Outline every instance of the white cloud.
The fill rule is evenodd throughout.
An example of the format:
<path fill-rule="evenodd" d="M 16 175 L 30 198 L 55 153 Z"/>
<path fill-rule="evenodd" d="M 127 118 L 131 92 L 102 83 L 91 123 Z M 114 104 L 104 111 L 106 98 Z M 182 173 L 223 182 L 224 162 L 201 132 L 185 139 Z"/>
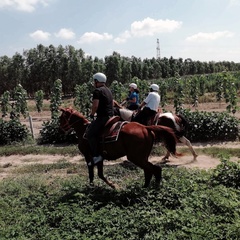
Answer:
<path fill-rule="evenodd" d="M 80 43 L 90 43 L 94 42 L 108 40 L 110 40 L 114 37 L 110 34 L 106 33 L 101 34 L 94 32 L 87 32 L 85 33 L 81 36 L 79 41 L 77 42 Z"/>
<path fill-rule="evenodd" d="M 36 8 L 37 5 L 40 4 L 46 7 L 51 0 L 0 0 L 0 8 L 15 9 L 20 11 L 33 12 Z"/>
<path fill-rule="evenodd" d="M 122 43 L 126 42 L 127 39 L 131 37 L 131 33 L 129 31 L 125 31 L 125 32 L 119 35 L 120 36 L 116 38 L 115 37 L 114 42 L 118 43 Z"/>
<path fill-rule="evenodd" d="M 169 19 L 164 20 L 158 19 L 160 20 L 155 20 L 151 18 L 147 17 L 149 18 L 146 18 L 141 21 L 136 21 L 131 24 L 130 31 L 126 31 L 123 33 L 119 35 L 120 36 L 116 38 L 113 40 L 117 43 L 122 43 L 126 42 L 126 40 L 132 37 L 137 37 L 152 36 L 160 33 L 171 32 L 181 27 L 182 23 L 182 22 L 177 21 L 173 20 L 167 20 Z"/>
<path fill-rule="evenodd" d="M 229 3 L 230 7 L 240 6 L 240 0 L 230 0 Z"/>
<path fill-rule="evenodd" d="M 38 30 L 30 34 L 30 37 L 34 39 L 36 41 L 40 40 L 45 41 L 47 41 L 51 35 L 51 34 L 47 32 L 43 32 L 42 30 Z"/>
<path fill-rule="evenodd" d="M 136 21 L 131 24 L 131 33 L 132 35 L 137 37 L 148 36 L 152 36 L 156 34 L 167 32 L 171 32 L 181 27 L 182 23 L 174 20 L 164 20 L 158 19 L 160 20 L 155 20 L 151 18 L 147 17 L 149 18 L 146 18 L 142 21 Z"/>
<path fill-rule="evenodd" d="M 70 39 L 74 39 L 75 37 L 75 33 L 70 29 L 69 29 L 64 28 L 60 29 L 58 33 L 55 33 L 55 35 L 56 37 L 69 40 Z"/>
<path fill-rule="evenodd" d="M 186 38 L 186 41 L 192 42 L 207 41 L 213 41 L 220 38 L 230 38 L 234 36 L 234 33 L 233 33 L 229 31 L 223 31 L 221 32 L 206 33 L 200 32 L 198 33 Z"/>

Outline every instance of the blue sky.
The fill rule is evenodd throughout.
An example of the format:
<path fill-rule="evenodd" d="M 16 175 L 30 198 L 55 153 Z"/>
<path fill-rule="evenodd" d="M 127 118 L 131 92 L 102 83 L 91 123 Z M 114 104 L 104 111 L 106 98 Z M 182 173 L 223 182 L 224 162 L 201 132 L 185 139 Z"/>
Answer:
<path fill-rule="evenodd" d="M 103 58 L 110 55 L 115 51 L 126 57 L 134 56 L 141 59 L 157 57 L 157 39 L 159 39 L 160 57 L 187 58 L 202 61 L 229 61 L 240 62 L 240 0 L 114 0 L 0 0 L 0 56 L 6 55 L 11 57 L 17 52 L 22 54 L 24 50 L 34 48 L 39 44 L 46 46 L 52 44 L 56 47 L 60 45 L 64 46 L 71 45 L 78 49 L 82 49 L 86 54 Z"/>

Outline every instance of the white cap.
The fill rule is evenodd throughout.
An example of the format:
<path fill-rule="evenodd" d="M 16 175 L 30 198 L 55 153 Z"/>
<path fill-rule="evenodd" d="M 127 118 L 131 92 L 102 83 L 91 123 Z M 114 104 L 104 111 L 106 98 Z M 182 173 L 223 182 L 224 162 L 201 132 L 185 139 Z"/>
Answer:
<path fill-rule="evenodd" d="M 128 86 L 131 87 L 134 89 L 137 89 L 137 85 L 138 84 L 132 83 Z"/>
<path fill-rule="evenodd" d="M 107 79 L 106 75 L 102 73 L 99 72 L 93 75 L 93 79 L 98 81 L 99 82 L 105 83 Z"/>
<path fill-rule="evenodd" d="M 153 84 L 149 87 L 154 91 L 159 91 L 159 86 L 157 84 Z"/>

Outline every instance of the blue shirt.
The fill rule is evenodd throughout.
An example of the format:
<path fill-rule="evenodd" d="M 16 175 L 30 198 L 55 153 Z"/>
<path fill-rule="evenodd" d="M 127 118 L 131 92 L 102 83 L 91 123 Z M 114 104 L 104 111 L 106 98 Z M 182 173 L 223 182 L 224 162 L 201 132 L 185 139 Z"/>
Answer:
<path fill-rule="evenodd" d="M 132 99 L 136 98 L 136 102 L 132 103 L 134 102 L 129 102 L 130 107 L 131 106 L 134 105 L 138 105 L 139 103 L 139 94 L 135 92 L 131 92 L 131 94 L 129 96 L 129 100 L 134 100 Z"/>

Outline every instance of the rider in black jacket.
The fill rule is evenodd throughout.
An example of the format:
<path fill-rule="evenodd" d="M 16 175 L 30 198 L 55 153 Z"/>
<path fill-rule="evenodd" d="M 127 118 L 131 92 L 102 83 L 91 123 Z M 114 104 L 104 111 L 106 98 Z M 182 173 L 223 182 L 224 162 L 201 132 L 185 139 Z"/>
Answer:
<path fill-rule="evenodd" d="M 113 116 L 113 97 L 111 91 L 105 84 L 107 79 L 104 73 L 97 73 L 93 75 L 93 77 L 95 89 L 93 93 L 91 112 L 90 117 L 93 118 L 96 113 L 96 119 L 92 121 L 87 133 L 87 136 L 92 153 L 93 158 L 89 165 L 96 164 L 101 161 L 103 161 L 103 156 L 101 156 L 98 149 L 99 143 L 99 139 L 100 133 L 108 120 Z"/>

